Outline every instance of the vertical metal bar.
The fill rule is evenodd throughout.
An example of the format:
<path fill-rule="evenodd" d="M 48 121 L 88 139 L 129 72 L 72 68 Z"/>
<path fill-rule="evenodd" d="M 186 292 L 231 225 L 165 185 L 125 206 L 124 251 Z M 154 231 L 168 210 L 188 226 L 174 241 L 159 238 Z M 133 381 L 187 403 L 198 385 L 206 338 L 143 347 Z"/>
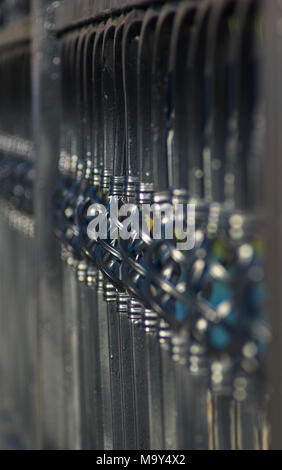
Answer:
<path fill-rule="evenodd" d="M 147 202 L 151 198 L 153 187 L 152 139 L 151 130 L 152 100 L 153 50 L 156 37 L 155 35 L 157 22 L 159 14 L 159 10 L 155 9 L 148 9 L 143 19 L 138 50 L 137 103 L 137 121 L 138 125 L 137 132 L 138 139 L 137 143 L 138 149 L 139 173 L 140 185 L 138 189 L 137 203 L 139 203 L 139 208 L 142 212 L 142 204 Z M 163 426 L 163 396 L 162 383 L 160 373 L 160 352 L 157 337 L 158 315 L 145 305 L 143 308 L 141 326 L 145 333 L 145 350 L 146 355 L 145 359 L 147 368 L 148 400 L 150 447 L 152 449 L 161 449 L 164 447 Z M 143 263 L 139 255 L 139 263 Z M 143 297 L 141 292 L 138 297 Z M 146 251 L 146 244 L 143 250 Z"/>
<path fill-rule="evenodd" d="M 74 268 L 72 269 L 73 260 L 70 254 L 66 252 L 64 257 L 63 274 L 63 281 L 64 319 L 64 330 L 63 341 L 64 349 L 63 353 L 65 369 L 64 385 L 65 401 L 65 408 L 64 413 L 66 422 L 65 433 L 65 439 L 67 448 L 72 449 L 81 449 L 80 418 L 80 402 L 79 379 L 78 345 L 77 316 L 77 308 L 75 290 L 75 284 L 76 282 Z"/>
<path fill-rule="evenodd" d="M 101 378 L 101 393 L 103 398 L 102 403 L 102 411 L 104 430 L 104 450 L 113 450 L 113 432 L 112 409 L 111 381 L 110 376 L 110 366 L 109 343 L 109 337 L 107 315 L 107 305 L 104 300 L 103 281 L 103 274 L 98 270 L 97 287 L 97 306 L 100 346 L 100 356 Z"/>
<path fill-rule="evenodd" d="M 169 55 L 171 35 L 176 9 L 174 5 L 165 5 L 160 12 L 156 28 L 155 38 L 153 51 L 152 90 L 152 130 L 153 134 L 152 143 L 152 150 L 155 157 L 153 161 L 154 186 L 156 191 L 168 189 L 168 167 L 166 147 L 167 117 L 168 82 L 169 60 Z M 162 319 L 159 320 L 158 336 L 160 353 L 162 389 L 164 438 L 163 436 L 163 449 L 175 449 L 179 448 L 177 432 L 178 420 L 175 368 L 170 355 L 170 347 L 171 331 L 169 325 Z"/>
<path fill-rule="evenodd" d="M 88 305 L 86 299 L 85 285 L 86 277 L 87 265 L 85 261 L 79 261 L 76 268 L 77 280 L 76 290 L 77 294 L 77 316 L 79 363 L 80 412 L 81 412 L 81 423 L 80 427 L 81 439 L 81 446 L 86 449 L 89 448 L 89 444 L 90 435 L 88 427 L 90 416 L 88 416 L 90 404 L 88 381 L 89 372 L 88 367 L 89 344 L 87 343 L 86 336 L 88 330 L 87 319 L 89 319 L 89 313 L 87 310 Z M 77 40 L 76 52 L 72 58 L 73 62 L 74 90 L 73 88 L 74 98 L 74 108 L 72 112 L 75 117 L 76 126 L 74 138 L 75 146 L 73 155 L 77 156 L 77 170 L 75 175 L 79 188 L 77 192 L 77 200 L 75 203 L 75 208 L 78 201 L 82 196 L 80 187 L 83 185 L 81 181 L 84 176 L 84 162 L 85 158 L 84 149 L 84 139 L 83 130 L 84 126 L 83 115 L 83 80 L 84 50 L 86 38 L 88 33 L 87 29 L 83 28 L 79 33 Z"/>
<path fill-rule="evenodd" d="M 117 309 L 119 316 L 120 349 L 122 384 L 123 408 L 124 434 L 124 447 L 129 450 L 133 450 L 137 448 L 136 434 L 135 401 L 134 378 L 133 361 L 130 330 L 130 323 L 127 315 L 128 311 L 128 306 L 129 296 L 125 293 L 119 292 L 117 296 Z"/>
<path fill-rule="evenodd" d="M 129 295 L 121 290 L 117 291 L 117 310 L 119 317 L 120 351 L 121 380 L 123 409 L 124 443 L 124 449 L 136 449 L 137 444 L 136 431 L 135 406 L 134 378 L 132 348 L 131 346 L 130 325 L 127 316 Z M 113 181 L 117 182 L 115 191 L 121 193 L 123 189 L 124 179 L 125 149 L 125 115 L 124 92 L 122 66 L 122 46 L 124 26 L 126 17 L 121 16 L 119 21 L 115 30 L 114 51 L 114 71 L 115 93 L 115 105 L 118 116 L 116 120 L 115 135 L 115 152 L 114 156 Z M 112 189 L 114 188 L 114 184 L 112 184 Z"/>
<path fill-rule="evenodd" d="M 103 437 L 104 449 L 109 450 L 113 449 L 113 424 L 112 407 L 111 384 L 110 366 L 109 343 L 109 331 L 107 305 L 104 299 L 103 290 L 103 273 L 99 270 L 97 274 L 97 310 L 98 342 L 100 346 L 99 353 L 97 356 L 99 360 L 101 400 L 101 410 L 103 425 Z M 91 140 L 91 152 L 93 152 L 94 167 L 94 171 L 100 174 L 104 164 L 104 143 L 103 120 L 103 90 L 102 86 L 103 56 L 102 57 L 105 24 L 101 22 L 96 29 L 93 47 L 92 62 L 92 104 L 93 108 L 90 115 L 94 124 L 89 123 L 92 131 Z M 89 249 L 91 253 L 91 258 L 96 264 L 96 242 L 93 242 Z M 97 183 L 97 173 L 94 176 L 96 188 L 100 183 L 100 179 Z"/>
<path fill-rule="evenodd" d="M 177 431 L 178 415 L 176 391 L 176 387 L 175 368 L 171 356 L 171 350 L 170 345 L 172 332 L 169 324 L 163 319 L 159 319 L 158 336 L 161 360 L 160 366 L 163 392 L 163 419 L 164 431 L 163 429 L 164 437 L 164 449 L 171 450 L 178 448 L 178 440 Z"/>
<path fill-rule="evenodd" d="M 148 309 L 144 309 L 143 327 L 145 331 L 146 335 L 145 339 L 148 380 L 149 415 L 150 429 L 150 449 L 154 449 L 159 450 L 164 449 L 164 441 L 163 392 L 163 384 L 161 374 L 161 354 L 157 338 L 158 316 L 156 313 Z M 170 386 L 167 383 L 166 386 Z"/>
<path fill-rule="evenodd" d="M 110 371 L 111 377 L 111 396 L 112 410 L 113 432 L 113 449 L 123 449 L 124 447 L 123 415 L 122 406 L 123 404 L 122 399 L 121 376 L 120 347 L 120 341 L 119 320 L 118 313 L 116 309 L 116 288 L 110 283 L 106 281 L 104 283 L 104 288 L 105 296 L 107 296 L 107 316 L 108 320 L 109 342 Z"/>
<path fill-rule="evenodd" d="M 101 340 L 99 336 L 99 322 L 97 311 L 97 270 L 89 264 L 87 272 L 87 297 L 89 305 L 89 337 L 90 353 L 89 362 L 90 398 L 92 401 L 93 411 L 93 415 L 89 425 L 92 429 L 90 430 L 92 438 L 90 444 L 91 448 L 99 450 L 103 449 L 104 441 L 104 427 L 102 411 L 102 406 L 104 398 L 102 395 L 101 380 L 101 367 L 100 356 Z"/>
<path fill-rule="evenodd" d="M 117 22 L 110 18 L 105 25 L 104 31 L 102 53 L 102 93 L 104 154 L 101 184 L 104 195 L 105 204 L 108 205 L 110 193 L 110 181 L 114 172 L 115 140 L 116 117 L 115 102 L 115 33 Z M 102 271 L 105 272 L 104 293 L 105 300 L 107 304 L 108 329 L 109 335 L 111 385 L 112 403 L 113 443 L 114 449 L 122 449 L 124 446 L 124 431 L 122 405 L 121 371 L 120 354 L 119 320 L 116 308 L 116 299 L 117 291 L 113 283 L 107 280 L 107 274 L 104 266 L 107 262 L 108 255 L 104 246 L 99 244 L 96 251 L 98 264 Z"/>
<path fill-rule="evenodd" d="M 136 415 L 137 437 L 137 449 L 150 449 L 150 444 L 148 398 L 148 380 L 146 364 L 145 360 L 146 356 L 146 348 L 145 333 L 141 326 L 141 314 L 143 307 L 137 300 L 130 298 L 128 302 L 128 316 L 130 323 L 130 329 L 132 349 L 134 378 Z"/>
<path fill-rule="evenodd" d="M 138 177 L 139 166 L 137 156 L 137 77 L 138 51 L 143 14 L 137 11 L 133 11 L 128 16 L 125 22 L 123 33 L 122 57 L 125 109 L 126 148 L 125 150 L 126 160 L 126 179 L 125 196 L 127 202 L 136 202 L 136 193 L 135 188 Z M 145 357 L 145 334 L 141 328 L 141 304 L 135 299 L 131 297 L 128 302 L 128 317 L 130 321 L 130 334 L 132 350 L 136 414 L 136 425 L 137 449 L 149 449 L 149 428 L 147 379 Z"/>
<path fill-rule="evenodd" d="M 52 3 L 46 0 L 32 1 L 33 25 L 33 47 L 32 51 L 33 63 L 33 88 L 32 92 L 33 102 L 33 130 L 36 137 L 35 150 L 37 157 L 37 177 L 35 191 L 35 209 L 37 224 L 36 252 L 38 257 L 38 268 L 37 273 L 39 300 L 38 334 L 39 364 L 38 370 L 40 393 L 40 435 L 39 440 L 41 448 L 64 448 L 66 444 L 65 437 L 65 423 L 63 410 L 65 405 L 64 394 L 64 370 L 62 342 L 64 324 L 62 312 L 60 255 L 57 242 L 53 234 L 51 219 L 45 215 L 50 211 L 50 198 L 57 175 L 57 158 L 59 151 L 59 130 L 58 121 L 60 113 L 59 104 L 59 76 L 58 62 L 53 59 L 59 57 L 58 44 L 55 38 L 45 27 L 51 24 L 51 19 L 46 17 L 46 8 Z"/>
<path fill-rule="evenodd" d="M 88 423 L 89 447 L 99 449 L 103 448 L 104 439 L 103 432 L 103 423 L 102 408 L 103 398 L 101 394 L 101 376 L 99 326 L 97 310 L 97 271 L 94 267 L 91 262 L 87 262 L 86 278 L 86 282 L 83 288 L 85 292 L 86 306 L 85 313 L 88 317 L 88 323 L 85 327 L 86 341 L 89 349 L 88 354 L 88 371 L 87 376 L 89 391 L 89 406 Z M 93 140 L 92 121 L 93 105 L 92 72 L 93 51 L 96 34 L 96 27 L 90 26 L 87 31 L 87 35 L 84 48 L 83 69 L 83 93 L 82 142 L 83 154 L 85 157 L 84 166 L 85 164 L 84 177 L 89 184 L 87 185 L 90 189 L 94 182 L 94 171 L 97 171 L 97 158 L 93 154 Z M 89 192 L 85 196 L 84 201 L 88 198 Z"/>

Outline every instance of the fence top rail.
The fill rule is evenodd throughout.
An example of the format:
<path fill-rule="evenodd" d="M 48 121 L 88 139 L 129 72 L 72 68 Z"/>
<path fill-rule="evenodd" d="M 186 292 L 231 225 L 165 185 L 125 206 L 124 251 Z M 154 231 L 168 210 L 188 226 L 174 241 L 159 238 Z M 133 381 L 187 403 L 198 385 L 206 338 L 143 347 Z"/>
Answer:
<path fill-rule="evenodd" d="M 72 0 L 64 0 L 61 4 L 55 2 L 50 8 L 51 10 L 56 9 L 53 27 L 56 34 L 60 35 L 70 30 L 75 29 L 87 24 L 102 20 L 107 17 L 121 14 L 136 8 L 144 8 L 155 5 L 160 5 L 168 2 L 168 0 L 80 0 L 76 1 Z M 195 3 L 203 0 L 187 0 Z M 171 0 L 170 3 L 174 3 Z"/>

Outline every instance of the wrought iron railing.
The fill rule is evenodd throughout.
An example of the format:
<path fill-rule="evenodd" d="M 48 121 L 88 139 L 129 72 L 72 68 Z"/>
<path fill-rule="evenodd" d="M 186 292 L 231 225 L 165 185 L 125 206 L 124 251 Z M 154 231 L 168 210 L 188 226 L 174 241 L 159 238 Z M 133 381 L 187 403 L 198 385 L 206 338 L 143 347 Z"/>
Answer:
<path fill-rule="evenodd" d="M 271 337 L 265 297 L 264 201 L 261 190 L 264 171 L 265 102 L 262 81 L 265 45 L 263 3 L 256 0 L 148 1 L 143 2 L 71 0 L 52 4 L 42 1 L 33 6 L 33 34 L 10 44 L 6 32 L 0 51 L 0 183 L 1 211 L 10 224 L 3 224 L 1 254 L 5 268 L 1 292 L 2 311 L 0 317 L 6 333 L 0 357 L 0 373 L 10 382 L 5 393 L 17 393 L 13 399 L 23 420 L 30 420 L 31 410 L 22 403 L 30 403 L 29 386 L 34 387 L 38 406 L 33 406 L 30 443 L 36 434 L 39 447 L 105 449 L 265 449 L 269 446 L 265 357 Z M 114 221 L 110 209 L 113 200 L 120 209 L 126 203 L 135 205 L 136 219 L 141 222 L 148 204 L 154 204 L 162 236 L 155 240 L 153 217 L 148 226 L 128 239 L 111 233 Z M 178 249 L 182 239 L 175 229 L 170 240 L 165 237 L 170 221 L 164 214 L 168 205 L 174 215 L 181 204 L 195 206 L 195 246 Z M 95 219 L 90 209 L 96 203 L 106 207 L 106 237 L 89 238 L 89 225 Z M 9 237 L 17 237 L 17 253 L 5 252 Z M 17 278 L 14 266 L 20 257 L 22 266 Z M 125 216 L 118 223 L 119 235 L 126 225 Z M 25 269 L 32 271 L 32 279 L 23 280 Z M 10 304 L 11 286 L 17 291 Z M 28 382 L 20 375 L 30 370 Z M 20 354 L 14 344 L 22 341 Z M 7 354 L 12 362 L 12 380 Z"/>

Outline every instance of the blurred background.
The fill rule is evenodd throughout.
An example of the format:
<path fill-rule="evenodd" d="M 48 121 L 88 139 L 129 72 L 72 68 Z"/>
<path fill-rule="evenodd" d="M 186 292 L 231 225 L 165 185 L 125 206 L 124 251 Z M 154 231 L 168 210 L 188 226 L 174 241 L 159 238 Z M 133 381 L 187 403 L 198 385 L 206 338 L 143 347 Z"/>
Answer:
<path fill-rule="evenodd" d="M 280 364 L 282 339 L 281 254 L 281 156 L 282 92 L 282 2 L 278 0 L 135 0 L 0 0 L 0 449 L 195 449 L 232 450 L 282 449 L 282 376 Z M 114 196 L 121 202 L 136 203 L 141 214 L 143 203 L 155 203 L 162 223 L 162 239 L 153 241 L 152 233 L 141 233 L 138 240 L 90 240 L 87 236 L 88 206 L 98 201 L 107 207 Z M 166 241 L 164 207 L 195 203 L 196 242 L 192 251 L 177 250 L 178 234 Z"/>

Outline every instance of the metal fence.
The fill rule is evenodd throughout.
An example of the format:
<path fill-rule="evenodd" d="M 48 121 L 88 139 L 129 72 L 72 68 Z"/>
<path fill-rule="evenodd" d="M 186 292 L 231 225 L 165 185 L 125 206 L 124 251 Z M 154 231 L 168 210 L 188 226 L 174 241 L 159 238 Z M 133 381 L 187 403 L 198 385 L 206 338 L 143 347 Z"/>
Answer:
<path fill-rule="evenodd" d="M 265 377 L 265 358 L 271 338 L 269 317 L 265 300 L 264 249 L 265 202 L 263 195 L 265 140 L 265 93 L 262 84 L 269 25 L 265 20 L 264 2 L 253 0 L 231 0 L 114 2 L 68 1 L 51 3 L 42 0 L 32 3 L 31 22 L 19 16 L 17 33 L 4 21 L 0 38 L 0 165 L 1 225 L 0 396 L 15 416 L 26 447 L 101 449 L 263 449 L 269 448 L 268 388 Z M 155 239 L 153 218 L 148 229 L 126 240 L 110 233 L 114 218 L 107 218 L 106 238 L 89 239 L 87 229 L 94 217 L 88 208 L 99 202 L 109 211 L 111 202 L 134 204 L 140 221 L 148 204 L 153 204 L 161 224 L 161 238 Z M 178 250 L 181 237 L 176 230 L 169 241 L 164 235 L 170 221 L 164 214 L 168 205 L 174 210 L 189 203 L 195 205 L 195 248 Z M 126 217 L 119 219 L 119 230 L 125 226 Z"/>

